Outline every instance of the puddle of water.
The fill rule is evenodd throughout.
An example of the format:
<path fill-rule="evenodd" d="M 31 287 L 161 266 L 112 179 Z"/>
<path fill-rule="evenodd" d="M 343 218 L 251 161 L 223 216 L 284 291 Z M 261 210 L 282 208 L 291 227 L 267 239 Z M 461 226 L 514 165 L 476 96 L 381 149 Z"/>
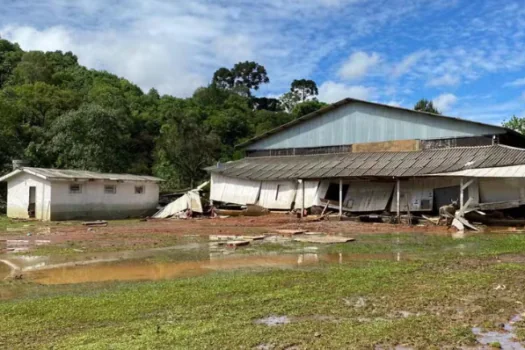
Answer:
<path fill-rule="evenodd" d="M 481 328 L 477 327 L 472 328 L 472 332 L 477 336 L 477 339 L 480 344 L 487 345 L 498 343 L 500 344 L 502 349 L 517 350 L 525 350 L 525 347 L 521 343 L 516 340 L 516 335 L 514 332 L 514 324 L 522 320 L 521 315 L 516 315 L 507 323 L 505 323 L 503 329 L 500 331 L 491 331 L 483 332 Z"/>
<path fill-rule="evenodd" d="M 156 262 L 138 259 L 130 260 L 121 259 L 108 261 L 99 259 L 50 265 L 42 257 L 33 258 L 30 264 L 20 269 L 31 279 L 42 284 L 64 284 L 109 281 L 144 280 L 158 280 L 202 275 L 213 271 L 258 268 L 294 268 L 313 265 L 321 263 L 338 264 L 355 261 L 385 259 L 396 260 L 396 256 L 392 254 L 319 254 L 315 253 L 248 255 L 244 254 L 216 255 L 209 253 L 203 258 L 202 251 L 195 260 Z"/>
<path fill-rule="evenodd" d="M 39 240 L 31 239 L 33 240 L 28 239 L 26 240 L 18 239 L 16 240 L 0 240 L 0 252 L 13 253 L 25 252 L 36 246 L 40 246 L 45 245 L 50 243 L 50 240 Z"/>
<path fill-rule="evenodd" d="M 7 265 L 7 264 L 0 260 L 0 280 L 1 280 L 5 279 L 11 275 L 11 267 Z"/>

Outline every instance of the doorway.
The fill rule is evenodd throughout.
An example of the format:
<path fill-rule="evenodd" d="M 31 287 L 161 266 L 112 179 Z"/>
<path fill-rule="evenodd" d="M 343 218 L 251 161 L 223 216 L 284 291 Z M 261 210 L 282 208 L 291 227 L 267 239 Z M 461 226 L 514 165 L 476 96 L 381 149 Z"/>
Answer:
<path fill-rule="evenodd" d="M 29 218 L 35 218 L 36 216 L 36 187 L 34 186 L 30 186 L 29 189 L 29 197 L 28 214 Z"/>

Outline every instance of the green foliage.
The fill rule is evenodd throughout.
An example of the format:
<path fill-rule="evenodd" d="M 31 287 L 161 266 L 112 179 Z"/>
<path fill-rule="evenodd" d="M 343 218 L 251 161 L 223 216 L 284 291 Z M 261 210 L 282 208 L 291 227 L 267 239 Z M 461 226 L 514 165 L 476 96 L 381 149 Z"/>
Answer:
<path fill-rule="evenodd" d="M 191 98 L 182 99 L 160 94 L 153 88 L 145 94 L 140 88 L 127 80 L 104 71 L 89 70 L 79 65 L 74 53 L 32 51 L 24 52 L 18 45 L 5 40 L 0 40 L 0 174 L 10 170 L 12 158 L 26 158 L 33 166 L 70 168 L 158 175 L 168 180 L 164 184 L 166 190 L 187 187 L 206 178 L 207 174 L 201 169 L 218 161 L 227 161 L 240 158 L 242 152 L 234 147 L 243 141 L 319 108 L 322 104 L 310 99 L 318 93 L 314 81 L 301 79 L 293 82 L 290 94 L 293 101 L 282 104 L 283 99 L 252 96 L 252 92 L 270 81 L 265 67 L 255 62 L 239 62 L 230 69 L 220 68 L 214 74 L 212 84 L 197 89 Z M 292 113 L 296 104 L 306 99 L 303 103 Z"/>
<path fill-rule="evenodd" d="M 265 67 L 253 61 L 246 61 L 244 62 L 240 62 L 234 65 L 233 69 L 228 69 L 223 67 L 217 70 L 214 74 L 212 83 L 217 86 L 224 89 L 233 89 L 240 88 L 242 92 L 248 96 L 250 96 L 250 89 L 257 90 L 261 84 L 269 83 L 269 79 Z"/>
<path fill-rule="evenodd" d="M 442 114 L 439 110 L 434 107 L 433 102 L 426 99 L 421 99 L 415 104 L 414 109 L 415 110 L 420 111 L 437 114 Z"/>
<path fill-rule="evenodd" d="M 525 118 L 519 118 L 515 116 L 513 116 L 507 121 L 502 122 L 502 126 L 518 132 L 522 134 L 525 134 Z"/>
<path fill-rule="evenodd" d="M 127 127 L 114 110 L 107 109 L 95 104 L 82 105 L 78 110 L 66 113 L 55 120 L 49 131 L 48 152 L 53 155 L 56 165 L 61 168 L 89 169 L 105 172 L 122 172 L 128 169 L 131 156 L 128 151 L 129 136 Z"/>
<path fill-rule="evenodd" d="M 195 186 L 196 182 L 205 178 L 206 174 L 203 168 L 212 164 L 217 157 L 220 144 L 218 137 L 200 124 L 200 116 L 191 111 L 178 121 L 172 121 L 171 123 L 163 125 L 158 145 L 158 154 L 159 166 L 156 172 L 163 177 L 176 187 L 182 187 L 185 185 Z"/>
<path fill-rule="evenodd" d="M 298 96 L 300 101 L 303 102 L 309 98 L 318 95 L 318 89 L 316 83 L 312 80 L 300 79 L 302 80 L 295 80 L 292 82 L 290 91 Z"/>
<path fill-rule="evenodd" d="M 292 113 L 295 118 L 299 118 L 310 113 L 312 113 L 328 105 L 326 103 L 320 102 L 316 100 L 311 100 L 313 101 L 306 101 L 298 104 L 293 108 Z"/>
<path fill-rule="evenodd" d="M 0 39 L 0 87 L 1 89 L 10 77 L 13 71 L 22 58 L 23 52 L 18 45 L 5 40 Z"/>

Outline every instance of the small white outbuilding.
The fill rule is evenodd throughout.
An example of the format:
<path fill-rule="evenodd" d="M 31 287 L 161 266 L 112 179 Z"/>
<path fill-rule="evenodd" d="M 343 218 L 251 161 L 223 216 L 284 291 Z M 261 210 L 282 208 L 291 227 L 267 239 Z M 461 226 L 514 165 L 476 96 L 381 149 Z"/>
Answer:
<path fill-rule="evenodd" d="M 141 216 L 152 214 L 155 210 L 158 203 L 160 178 L 126 174 L 107 174 L 88 171 L 21 167 L 0 178 L 0 182 L 7 182 L 7 216 L 13 218 L 34 218 L 46 221 L 85 219 L 115 219 Z"/>

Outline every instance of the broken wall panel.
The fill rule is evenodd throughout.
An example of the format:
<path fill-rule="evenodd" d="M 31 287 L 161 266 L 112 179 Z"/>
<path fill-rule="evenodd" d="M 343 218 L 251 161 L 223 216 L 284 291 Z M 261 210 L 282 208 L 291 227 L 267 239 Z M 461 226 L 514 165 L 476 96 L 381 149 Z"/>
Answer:
<path fill-rule="evenodd" d="M 257 204 L 268 209 L 276 209 L 287 210 L 292 209 L 293 203 L 295 201 L 297 185 L 297 182 L 293 181 L 263 181 L 261 185 L 260 196 Z"/>
<path fill-rule="evenodd" d="M 400 211 L 405 212 L 408 210 L 416 212 L 429 212 L 434 210 L 434 193 L 435 189 L 451 187 L 459 185 L 459 179 L 453 178 L 416 178 L 406 181 L 402 181 L 400 191 Z M 471 204 L 478 203 L 477 192 L 474 188 L 477 184 L 473 183 L 469 188 L 472 192 L 473 200 Z M 397 204 L 395 198 L 391 201 L 390 212 L 395 212 L 397 209 Z"/>
<path fill-rule="evenodd" d="M 362 212 L 383 211 L 386 209 L 393 192 L 395 184 L 392 182 L 374 182 L 354 181 L 350 183 L 343 205 L 348 208 L 353 212 Z"/>
<path fill-rule="evenodd" d="M 489 178 L 481 178 L 479 181 L 479 194 L 481 203 L 488 203 L 497 202 L 514 201 L 518 200 L 521 201 L 525 200 L 525 179 L 521 178 L 495 178 L 497 179 Z"/>
<path fill-rule="evenodd" d="M 229 177 L 214 173 L 211 173 L 211 185 L 210 200 L 243 205 L 250 204 L 255 204 L 258 200 L 260 192 L 261 182 L 237 178 Z"/>

